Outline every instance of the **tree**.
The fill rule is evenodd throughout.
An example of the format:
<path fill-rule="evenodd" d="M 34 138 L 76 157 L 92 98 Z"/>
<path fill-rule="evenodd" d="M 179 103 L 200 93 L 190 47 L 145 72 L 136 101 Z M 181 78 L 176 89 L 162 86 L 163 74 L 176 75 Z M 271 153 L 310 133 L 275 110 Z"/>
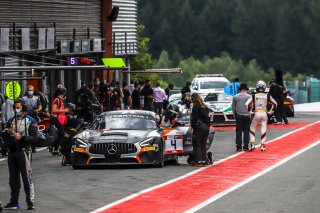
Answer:
<path fill-rule="evenodd" d="M 132 70 L 136 70 L 140 71 L 153 68 L 154 64 L 155 64 L 155 60 L 152 59 L 152 56 L 149 51 L 149 45 L 150 39 L 144 36 L 144 34 L 145 26 L 140 24 L 137 29 L 138 29 L 138 35 L 139 33 L 138 42 L 138 55 L 134 56 L 132 60 L 131 67 Z M 150 79 L 154 85 L 157 81 L 161 83 L 165 86 L 162 82 L 162 80 L 159 75 L 155 74 L 146 74 L 142 73 L 140 74 L 132 74 L 132 80 L 135 81 L 146 81 L 144 80 Z"/>

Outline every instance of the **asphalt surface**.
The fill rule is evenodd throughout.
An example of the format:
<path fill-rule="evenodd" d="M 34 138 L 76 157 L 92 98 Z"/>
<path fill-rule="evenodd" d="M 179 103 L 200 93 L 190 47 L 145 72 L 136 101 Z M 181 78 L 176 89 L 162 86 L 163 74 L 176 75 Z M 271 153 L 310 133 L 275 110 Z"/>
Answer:
<path fill-rule="evenodd" d="M 96 169 L 74 170 L 70 167 L 64 167 L 60 165 L 60 157 L 53 157 L 47 150 L 35 153 L 32 165 L 36 199 L 36 212 L 89 212 L 127 196 L 153 186 L 157 185 L 195 170 L 186 163 L 186 157 L 179 158 L 180 165 L 168 165 L 163 168 L 139 167 L 105 167 Z M 316 147 L 300 155 L 268 173 L 232 192 L 200 210 L 199 212 L 303 212 L 319 212 L 320 203 L 318 202 L 320 187 L 320 167 L 318 154 L 320 147 Z M 214 154 L 215 161 L 225 158 L 236 153 L 234 141 L 235 135 L 233 130 L 218 130 L 211 148 Z M 3 204 L 9 201 L 10 195 L 10 189 L 8 183 L 8 170 L 6 161 L 0 161 L 0 199 Z M 320 115 L 304 113 L 306 114 L 297 114 L 295 118 L 290 118 L 288 122 L 312 122 L 320 120 Z M 282 129 L 270 129 L 268 133 L 268 140 L 276 138 L 295 129 L 280 128 Z M 27 212 L 23 187 L 20 193 L 20 212 Z"/>

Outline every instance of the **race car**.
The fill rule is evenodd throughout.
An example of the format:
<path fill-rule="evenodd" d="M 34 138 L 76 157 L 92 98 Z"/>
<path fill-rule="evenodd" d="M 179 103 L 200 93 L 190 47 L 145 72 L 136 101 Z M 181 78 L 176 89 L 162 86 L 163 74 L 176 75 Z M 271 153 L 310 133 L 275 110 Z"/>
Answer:
<path fill-rule="evenodd" d="M 187 161 L 190 164 L 194 163 L 193 152 L 193 130 L 190 125 L 190 121 L 191 109 L 187 107 L 187 104 L 183 104 L 181 100 L 178 102 L 170 102 L 169 106 L 165 113 L 163 120 L 162 118 L 161 126 L 163 129 L 163 134 L 165 151 L 166 157 L 170 156 L 172 161 L 178 161 L 178 156 L 188 156 Z M 208 164 L 213 163 L 213 155 L 211 151 L 209 151 L 213 141 L 215 133 L 214 129 L 211 127 L 209 131 L 209 134 L 206 145 Z"/>
<path fill-rule="evenodd" d="M 232 96 L 225 93 L 209 93 L 204 99 L 204 101 L 208 107 L 208 108 L 212 110 L 214 115 L 213 117 L 213 121 L 211 121 L 215 124 L 233 124 L 235 123 L 235 119 L 233 115 L 232 108 Z"/>
<path fill-rule="evenodd" d="M 102 113 L 96 118 L 88 129 L 80 133 L 73 138 L 73 143 L 71 155 L 73 168 L 75 169 L 92 165 L 99 165 L 104 164 L 108 165 L 123 164 L 150 164 L 161 168 L 164 164 L 164 151 L 162 134 L 156 114 L 150 111 L 132 110 L 120 110 L 116 111 L 111 111 Z"/>
<path fill-rule="evenodd" d="M 291 93 L 286 91 L 284 101 L 284 106 L 285 112 L 287 117 L 294 117 L 295 113 L 294 108 L 294 100 L 289 94 Z"/>

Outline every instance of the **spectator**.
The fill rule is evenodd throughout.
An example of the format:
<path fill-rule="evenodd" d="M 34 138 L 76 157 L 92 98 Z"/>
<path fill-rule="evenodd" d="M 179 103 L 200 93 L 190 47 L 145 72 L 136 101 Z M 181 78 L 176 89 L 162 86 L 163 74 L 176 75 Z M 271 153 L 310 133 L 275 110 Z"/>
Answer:
<path fill-rule="evenodd" d="M 28 111 L 28 115 L 29 115 L 38 121 L 39 121 L 38 115 L 36 114 L 42 110 L 42 107 L 41 102 L 39 97 L 35 95 L 34 90 L 34 86 L 32 85 L 28 85 L 26 95 L 22 97 L 24 101 Z"/>
<path fill-rule="evenodd" d="M 145 82 L 141 81 L 140 83 L 139 81 L 140 89 L 140 108 L 144 108 L 144 97 L 141 93 L 142 90 L 145 86 Z"/>
<path fill-rule="evenodd" d="M 122 92 L 119 87 L 119 84 L 114 81 L 111 83 L 111 87 L 113 88 L 111 95 L 110 102 L 110 109 L 113 110 L 119 110 L 121 109 L 121 105 L 122 101 L 121 100 L 123 97 Z"/>
<path fill-rule="evenodd" d="M 27 112 L 29 116 L 33 117 L 38 123 L 40 119 L 38 116 L 38 111 L 39 113 L 42 109 L 42 105 L 39 97 L 33 94 L 35 93 L 33 85 L 28 85 L 26 95 L 22 98 L 27 108 Z M 36 149 L 35 144 L 32 144 L 32 152 L 35 153 L 36 153 Z"/>
<path fill-rule="evenodd" d="M 153 89 L 151 87 L 151 80 L 146 80 L 144 88 L 141 91 L 141 95 L 144 96 L 144 110 L 153 111 Z"/>
<path fill-rule="evenodd" d="M 206 146 L 209 133 L 210 119 L 209 115 L 209 111 L 201 97 L 200 97 L 198 93 L 193 93 L 191 97 L 193 104 L 193 106 L 190 118 L 191 118 L 190 124 L 193 129 L 193 149 L 195 164 L 192 165 L 194 166 L 200 167 L 208 165 L 207 164 L 207 153 Z"/>
<path fill-rule="evenodd" d="M 13 110 L 14 101 L 6 97 L 6 101 L 3 103 L 1 111 L 2 113 L 2 120 L 3 124 L 6 124 L 10 118 L 12 118 L 14 115 L 14 108 Z"/>
<path fill-rule="evenodd" d="M 280 86 L 274 79 L 269 83 L 271 84 L 270 87 L 269 94 L 274 98 L 277 103 L 278 104 L 276 109 L 275 110 L 275 116 L 277 123 L 275 124 L 288 124 L 288 121 L 285 113 L 284 104 L 284 90 L 282 86 Z"/>
<path fill-rule="evenodd" d="M 3 103 L 1 111 L 2 113 L 2 123 L 3 125 L 8 123 L 9 120 L 13 117 L 14 117 L 14 101 L 6 97 L 6 101 Z M 7 156 L 7 151 L 8 151 L 5 143 L 2 143 L 0 142 L 2 146 L 1 149 L 2 158 Z M 0 137 L 2 137 L 2 132 L 1 130 Z M 1 138 L 0 138 L 1 141 L 3 139 Z"/>
<path fill-rule="evenodd" d="M 191 93 L 191 88 L 190 90 L 191 84 L 192 83 L 188 81 L 187 83 L 186 81 L 186 86 L 185 86 L 181 89 L 181 93 L 182 95 L 186 93 Z"/>
<path fill-rule="evenodd" d="M 163 102 L 167 100 L 167 99 L 164 89 L 163 90 L 160 86 L 160 83 L 157 83 L 156 86 L 157 87 L 153 89 L 154 105 L 154 112 L 157 114 L 162 114 L 163 106 Z"/>
<path fill-rule="evenodd" d="M 140 84 L 136 83 L 134 85 L 134 89 L 132 93 L 132 108 L 137 110 L 141 109 L 140 104 Z"/>
<path fill-rule="evenodd" d="M 249 143 L 250 118 L 250 114 L 247 109 L 245 104 L 250 97 L 251 96 L 247 94 L 248 88 L 246 83 L 241 83 L 239 89 L 240 89 L 240 93 L 239 93 L 233 97 L 232 106 L 233 113 L 234 117 L 236 120 L 236 150 L 238 151 L 242 151 L 242 147 L 244 151 L 249 151 L 248 145 Z"/>
<path fill-rule="evenodd" d="M 128 109 L 127 110 L 131 108 L 132 106 L 132 98 L 126 82 L 124 82 L 123 85 L 123 101 L 124 109 Z"/>
<path fill-rule="evenodd" d="M 174 85 L 171 83 L 170 82 L 168 86 L 165 90 L 166 96 L 167 98 L 164 102 L 163 108 L 165 109 L 163 110 L 166 110 L 168 106 L 169 102 L 169 98 L 171 94 L 170 95 L 171 91 L 172 89 L 173 91 Z"/>

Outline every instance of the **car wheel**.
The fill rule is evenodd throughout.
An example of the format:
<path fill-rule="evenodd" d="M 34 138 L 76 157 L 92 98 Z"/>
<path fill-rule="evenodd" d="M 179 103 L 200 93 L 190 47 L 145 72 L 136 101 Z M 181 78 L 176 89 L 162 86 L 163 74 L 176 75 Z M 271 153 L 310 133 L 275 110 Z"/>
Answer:
<path fill-rule="evenodd" d="M 73 154 L 71 156 L 71 164 L 74 170 L 75 169 L 82 169 L 86 167 L 86 165 L 82 165 L 86 163 L 85 160 L 80 158 L 80 156 L 75 156 L 77 155 Z"/>
<path fill-rule="evenodd" d="M 156 165 L 157 168 L 162 168 L 164 165 L 164 159 L 163 150 L 163 146 L 162 141 L 159 145 L 159 150 L 158 154 L 159 152 L 159 158 L 158 156 L 159 161 Z"/>
<path fill-rule="evenodd" d="M 76 165 L 72 165 L 72 168 L 75 169 L 84 169 L 85 167 L 86 166 Z"/>

